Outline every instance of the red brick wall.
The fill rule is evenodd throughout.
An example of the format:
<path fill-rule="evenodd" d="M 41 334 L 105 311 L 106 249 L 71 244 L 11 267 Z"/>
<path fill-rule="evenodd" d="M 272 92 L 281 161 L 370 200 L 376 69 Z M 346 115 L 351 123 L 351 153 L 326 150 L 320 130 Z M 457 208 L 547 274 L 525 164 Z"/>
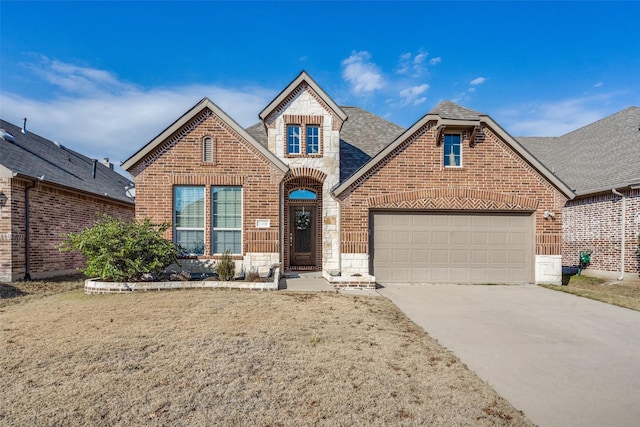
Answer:
<path fill-rule="evenodd" d="M 29 271 L 32 278 L 48 277 L 73 272 L 84 265 L 84 260 L 78 252 L 60 252 L 57 248 L 64 238 L 64 234 L 80 231 L 93 225 L 98 218 L 98 212 L 124 219 L 133 218 L 134 206 L 69 191 L 39 182 L 36 186 L 29 190 L 30 218 L 30 240 Z M 0 270 L 0 274 L 4 274 L 15 280 L 23 278 L 25 273 L 25 187 L 32 183 L 14 178 L 11 183 L 10 252 L 11 261 L 6 263 L 6 250 L 1 251 L 0 265 L 12 264 L 9 270 Z M 2 207 L 2 229 L 6 229 L 5 207 Z"/>
<path fill-rule="evenodd" d="M 476 141 L 482 141 L 470 147 L 468 130 L 463 133 L 462 168 L 443 168 L 443 143 L 436 144 L 436 132 L 432 122 L 427 124 L 372 170 L 376 173 L 366 175 L 341 196 L 342 234 L 342 250 L 346 253 L 368 253 L 368 214 L 370 208 L 413 208 L 431 210 L 455 210 L 460 209 L 536 211 L 536 254 L 552 255 L 561 254 L 562 209 L 567 199 L 486 126 L 476 137 Z M 542 218 L 545 210 L 555 212 L 555 220 Z"/>
<path fill-rule="evenodd" d="M 579 251 L 592 250 L 591 263 L 588 269 L 616 272 L 620 272 L 621 258 L 621 216 L 622 202 L 620 197 L 609 192 L 604 194 L 574 199 L 566 204 L 563 214 L 563 252 L 565 265 L 577 265 L 579 261 Z M 621 192 L 626 196 L 625 229 L 625 272 L 640 272 L 640 256 L 638 252 L 638 235 L 640 231 L 640 190 L 627 190 Z"/>
<path fill-rule="evenodd" d="M 12 198 L 10 182 L 10 178 L 0 178 L 0 280 L 9 280 L 11 275 L 11 262 L 12 258 L 11 247 L 11 214 Z"/>
<path fill-rule="evenodd" d="M 173 223 L 173 188 L 177 185 L 192 185 L 205 186 L 205 255 L 201 259 L 212 258 L 210 245 L 211 209 L 211 186 L 228 185 L 242 186 L 243 208 L 243 252 L 279 252 L 279 199 L 280 183 L 284 174 L 222 120 L 207 109 L 173 135 L 131 169 L 136 185 L 136 215 L 138 219 L 148 218 L 155 223 Z M 202 163 L 202 141 L 204 137 L 213 137 L 215 150 L 213 163 Z M 255 219 L 270 219 L 270 229 L 256 229 Z M 173 239 L 173 230 L 169 228 L 164 237 Z"/>

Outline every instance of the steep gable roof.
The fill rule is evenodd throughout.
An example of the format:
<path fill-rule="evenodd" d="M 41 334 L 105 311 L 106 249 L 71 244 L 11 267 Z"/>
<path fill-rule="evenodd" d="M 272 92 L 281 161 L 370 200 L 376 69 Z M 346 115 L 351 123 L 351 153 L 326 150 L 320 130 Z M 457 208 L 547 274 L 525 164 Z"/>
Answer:
<path fill-rule="evenodd" d="M 343 107 L 341 108 L 348 116 L 340 132 L 340 181 L 347 178 L 404 131 L 402 127 L 358 107 Z M 258 122 L 245 130 L 266 148 L 268 144 L 268 139 L 266 131 L 262 122 Z"/>
<path fill-rule="evenodd" d="M 0 139 L 0 176 L 10 178 L 16 176 L 40 181 L 95 195 L 104 198 L 113 199 L 133 205 L 133 199 L 126 196 L 128 189 L 134 187 L 132 182 L 109 167 L 96 160 L 87 157 L 77 152 L 29 131 L 24 135 L 21 128 L 4 120 L 0 120 L 0 128 L 4 130 Z M 93 171 L 95 161 L 95 178 Z"/>
<path fill-rule="evenodd" d="M 590 194 L 623 187 L 640 185 L 640 108 L 633 106 L 559 137 L 519 137 L 518 140 L 560 178 L 571 186 L 578 195 Z"/>
<path fill-rule="evenodd" d="M 205 97 L 198 103 L 143 147 L 126 160 L 121 166 L 128 171 L 136 164 L 143 159 L 168 138 L 192 120 L 196 116 L 205 109 L 209 109 L 243 138 L 249 142 L 257 151 L 283 172 L 288 171 L 288 166 L 266 148 L 267 147 L 259 142 L 220 108 L 209 99 Z"/>
<path fill-rule="evenodd" d="M 336 187 L 332 193 L 339 195 L 355 183 L 371 169 L 391 153 L 404 142 L 430 121 L 436 121 L 436 128 L 440 126 L 474 126 L 483 124 L 489 127 L 498 135 L 517 153 L 560 191 L 570 199 L 575 196 L 569 187 L 554 175 L 516 140 L 487 115 L 467 109 L 449 101 L 444 101 L 439 104 L 373 157 L 355 173 Z"/>
<path fill-rule="evenodd" d="M 312 88 L 315 92 L 343 122 L 347 119 L 347 115 L 332 99 L 304 70 L 299 75 L 264 108 L 259 114 L 259 118 L 263 121 L 287 99 L 298 86 L 304 82 Z"/>

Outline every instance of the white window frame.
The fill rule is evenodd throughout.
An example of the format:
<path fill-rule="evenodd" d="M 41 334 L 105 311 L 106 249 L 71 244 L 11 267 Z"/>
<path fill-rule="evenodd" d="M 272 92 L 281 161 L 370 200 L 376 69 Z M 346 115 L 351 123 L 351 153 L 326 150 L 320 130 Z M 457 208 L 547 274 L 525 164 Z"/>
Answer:
<path fill-rule="evenodd" d="M 305 150 L 307 155 L 315 155 L 320 154 L 321 150 L 321 143 L 320 139 L 321 130 L 319 125 L 313 124 L 309 124 L 305 126 L 305 139 L 306 145 Z M 313 138 L 315 138 L 316 150 L 315 152 L 309 152 L 309 143 L 310 139 L 309 130 L 311 128 L 317 129 L 317 134 L 313 135 Z"/>
<path fill-rule="evenodd" d="M 443 166 L 446 168 L 463 168 L 463 138 L 461 132 L 448 132 L 443 135 L 443 144 L 442 142 L 443 150 Z M 459 155 L 460 160 L 459 165 L 453 164 L 446 165 L 446 161 L 448 155 L 449 156 L 453 153 L 446 153 L 446 137 L 449 135 L 457 136 L 459 139 L 460 154 Z"/>
<path fill-rule="evenodd" d="M 240 245 L 238 253 L 232 252 L 231 255 L 242 255 L 243 251 L 243 240 L 244 236 L 243 233 L 244 209 L 243 188 L 239 186 L 221 185 L 211 186 L 210 192 L 211 216 L 210 235 L 211 255 L 221 255 L 223 254 L 214 251 L 215 246 L 214 237 L 216 231 L 236 231 L 240 233 Z M 222 227 L 214 227 L 214 216 L 215 212 L 214 207 L 214 200 L 213 193 L 216 188 L 237 188 L 240 192 L 240 228 Z"/>
<path fill-rule="evenodd" d="M 206 188 L 203 186 L 197 186 L 179 185 L 173 187 L 173 239 L 174 243 L 179 244 L 178 239 L 178 231 L 202 231 L 203 235 L 203 248 L 202 253 L 187 252 L 186 254 L 200 256 L 205 255 L 206 249 Z M 177 191 L 181 188 L 197 188 L 202 189 L 203 195 L 203 209 L 202 211 L 203 227 L 177 227 Z"/>
<path fill-rule="evenodd" d="M 297 156 L 302 155 L 302 126 L 298 124 L 291 123 L 286 125 L 286 147 L 287 155 L 293 156 Z M 298 142 L 297 146 L 298 150 L 297 152 L 290 151 L 289 134 L 289 129 L 296 127 L 298 131 L 297 136 Z"/>

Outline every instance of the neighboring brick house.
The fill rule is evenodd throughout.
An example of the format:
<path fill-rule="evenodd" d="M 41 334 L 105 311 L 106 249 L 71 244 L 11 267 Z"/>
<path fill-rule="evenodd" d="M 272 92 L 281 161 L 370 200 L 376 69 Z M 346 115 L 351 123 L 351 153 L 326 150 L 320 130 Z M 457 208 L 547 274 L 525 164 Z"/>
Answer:
<path fill-rule="evenodd" d="M 264 272 L 274 263 L 281 263 L 285 271 L 319 271 L 336 286 L 374 286 L 374 282 L 487 283 L 561 283 L 561 208 L 574 194 L 489 117 L 445 101 L 407 130 L 356 107 L 340 107 L 303 71 L 259 114 L 261 122 L 245 130 L 206 97 L 122 164 L 133 175 L 136 185 L 136 217 L 174 224 L 165 236 L 186 247 L 191 256 L 188 268 L 211 268 L 224 250 L 230 249 L 240 269 Z"/>
<path fill-rule="evenodd" d="M 576 193 L 576 197 L 568 202 L 563 210 L 563 252 L 565 265 L 578 265 L 580 251 L 592 251 L 591 263 L 586 272 L 597 276 L 621 278 L 627 275 L 637 277 L 640 270 L 640 255 L 638 249 L 638 237 L 640 233 L 640 107 L 631 107 L 576 130 L 560 137 L 522 137 L 517 139 Z"/>
<path fill-rule="evenodd" d="M 72 273 L 85 264 L 79 252 L 60 252 L 57 248 L 66 233 L 80 231 L 94 224 L 101 212 L 118 218 L 129 219 L 134 217 L 134 200 L 126 195 L 127 189 L 133 187 L 133 183 L 113 170 L 112 165 L 99 162 L 3 120 L 0 123 L 0 281 L 42 278 Z"/>

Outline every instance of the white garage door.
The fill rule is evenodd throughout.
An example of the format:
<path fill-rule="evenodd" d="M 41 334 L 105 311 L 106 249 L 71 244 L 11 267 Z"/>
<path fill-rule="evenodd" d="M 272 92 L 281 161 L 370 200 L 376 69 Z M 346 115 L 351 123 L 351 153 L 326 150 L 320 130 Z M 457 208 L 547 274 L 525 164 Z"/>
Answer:
<path fill-rule="evenodd" d="M 530 283 L 534 281 L 534 230 L 533 215 L 495 214 L 482 214 L 375 212 L 373 216 L 373 273 L 379 283 L 474 283 L 515 284 Z"/>

